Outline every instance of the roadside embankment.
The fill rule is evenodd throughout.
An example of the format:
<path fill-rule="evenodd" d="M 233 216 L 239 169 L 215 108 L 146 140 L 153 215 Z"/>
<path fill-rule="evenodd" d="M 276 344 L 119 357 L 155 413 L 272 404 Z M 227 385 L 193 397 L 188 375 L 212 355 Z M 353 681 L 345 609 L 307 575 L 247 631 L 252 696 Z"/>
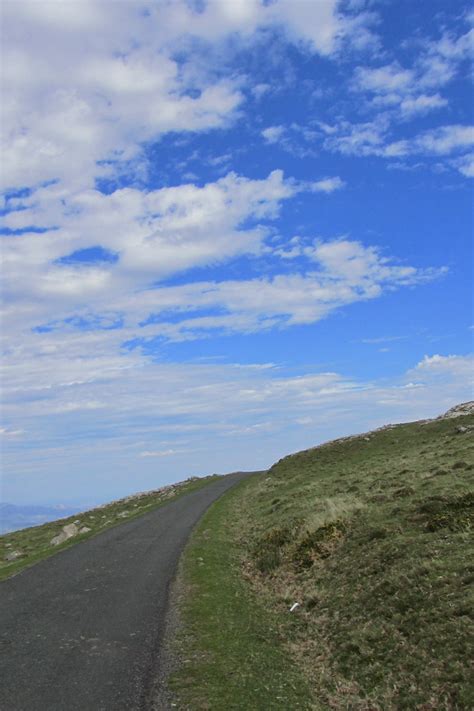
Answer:
<path fill-rule="evenodd" d="M 450 710 L 474 708 L 474 689 L 470 666 L 474 653 L 472 630 L 474 566 L 474 415 L 465 410 L 434 420 L 391 426 L 370 433 L 337 441 L 284 458 L 263 475 L 245 481 L 209 509 L 188 547 L 182 567 L 183 598 L 180 603 L 182 626 L 177 648 L 182 665 L 172 679 L 179 709 L 326 709 L 379 710 Z"/>

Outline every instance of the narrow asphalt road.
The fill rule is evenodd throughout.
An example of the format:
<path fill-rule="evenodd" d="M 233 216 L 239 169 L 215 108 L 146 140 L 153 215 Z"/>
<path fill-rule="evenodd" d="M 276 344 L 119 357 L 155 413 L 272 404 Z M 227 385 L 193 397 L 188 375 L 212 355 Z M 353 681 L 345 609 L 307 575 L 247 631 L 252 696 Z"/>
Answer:
<path fill-rule="evenodd" d="M 131 711 L 147 709 L 164 629 L 169 586 L 174 576 L 179 558 L 191 530 L 208 506 L 246 474 L 234 473 L 132 521 L 120 525 L 37 564 L 0 584 L 0 710 L 6 711 Z"/>

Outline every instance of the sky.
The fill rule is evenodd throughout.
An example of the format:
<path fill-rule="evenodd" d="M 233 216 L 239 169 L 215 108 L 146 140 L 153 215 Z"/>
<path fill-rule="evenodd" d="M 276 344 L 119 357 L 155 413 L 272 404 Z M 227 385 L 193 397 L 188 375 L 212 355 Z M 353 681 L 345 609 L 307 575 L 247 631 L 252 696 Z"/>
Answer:
<path fill-rule="evenodd" d="M 427 0 L 133 0 L 4 0 L 2 4 L 2 165 L 1 169 L 2 349 L 1 500 L 17 503 L 98 503 L 197 475 L 266 468 L 287 453 L 388 423 L 437 416 L 456 403 L 472 399 L 472 179 L 474 175 L 472 68 L 474 12 L 466 1 Z"/>

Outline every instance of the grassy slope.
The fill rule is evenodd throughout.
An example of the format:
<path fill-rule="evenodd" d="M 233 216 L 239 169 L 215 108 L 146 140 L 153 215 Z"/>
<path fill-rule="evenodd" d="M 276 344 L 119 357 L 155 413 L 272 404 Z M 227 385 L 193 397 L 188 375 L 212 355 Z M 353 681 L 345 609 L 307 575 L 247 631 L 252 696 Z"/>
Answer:
<path fill-rule="evenodd" d="M 178 657 L 184 661 L 181 668 L 169 684 L 176 695 L 176 705 L 182 709 L 211 709 L 215 711 L 227 711 L 231 709 L 250 709 L 254 711 L 310 709 L 310 693 L 303 675 L 288 658 L 279 636 L 278 618 L 255 598 L 242 578 L 239 560 L 240 556 L 238 522 L 244 513 L 240 508 L 254 486 L 253 479 L 245 480 L 209 509 L 195 531 L 182 562 L 182 570 L 180 575 L 181 621 L 177 644 Z"/>
<path fill-rule="evenodd" d="M 185 596 L 184 617 L 193 633 L 184 633 L 180 644 L 193 651 L 176 679 L 182 708 L 279 709 L 277 686 L 286 675 L 297 675 L 296 664 L 313 696 L 287 697 L 286 708 L 349 709 L 420 709 L 474 709 L 474 691 L 467 666 L 474 655 L 472 632 L 474 563 L 472 540 L 474 491 L 473 432 L 458 434 L 456 427 L 474 425 L 474 415 L 399 426 L 352 439 L 332 443 L 282 459 L 265 475 L 251 480 L 215 505 L 206 522 L 207 538 L 202 527 L 186 555 L 184 578 L 194 594 Z M 274 673 L 267 673 L 266 654 L 271 661 L 278 654 L 279 664 L 271 662 Z M 252 699 L 242 696 L 242 688 L 256 689 Z M 296 600 L 302 605 L 291 615 L 288 608 Z M 210 633 L 208 618 L 218 611 Z"/>
<path fill-rule="evenodd" d="M 95 535 L 111 527 L 145 514 L 178 497 L 196 490 L 215 480 L 216 475 L 203 478 L 195 478 L 151 492 L 140 494 L 113 502 L 104 506 L 39 526 L 27 528 L 0 536 L 0 581 L 35 563 L 60 551 Z M 90 532 L 78 535 L 55 547 L 50 544 L 51 539 L 62 531 L 62 527 L 73 522 L 79 522 L 77 526 L 91 528 Z M 14 561 L 8 562 L 4 557 L 11 551 L 21 552 L 21 557 Z"/>

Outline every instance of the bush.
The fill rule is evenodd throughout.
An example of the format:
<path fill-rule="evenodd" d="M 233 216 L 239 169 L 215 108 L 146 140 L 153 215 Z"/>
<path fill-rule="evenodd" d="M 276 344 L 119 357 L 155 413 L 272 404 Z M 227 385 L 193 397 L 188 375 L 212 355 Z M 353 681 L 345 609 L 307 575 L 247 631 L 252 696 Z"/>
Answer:
<path fill-rule="evenodd" d="M 339 520 L 321 526 L 311 532 L 307 532 L 297 545 L 292 556 L 292 561 L 297 568 L 309 568 L 319 559 L 324 559 L 330 556 L 333 551 L 344 537 L 344 533 L 346 529 L 345 524 Z"/>
<path fill-rule="evenodd" d="M 420 505 L 419 510 L 425 517 L 425 526 L 427 531 L 433 532 L 440 529 L 445 528 L 453 532 L 460 532 L 469 530 L 473 527 L 474 521 L 474 491 L 454 498 L 440 497 L 433 497 L 427 500 Z"/>
<path fill-rule="evenodd" d="M 255 559 L 256 566 L 261 573 L 268 573 L 274 570 L 280 565 L 282 556 L 281 552 L 281 548 L 291 540 L 292 536 L 292 530 L 288 527 L 283 527 L 279 528 L 274 528 L 264 534 L 257 542 L 254 547 L 253 555 Z"/>

